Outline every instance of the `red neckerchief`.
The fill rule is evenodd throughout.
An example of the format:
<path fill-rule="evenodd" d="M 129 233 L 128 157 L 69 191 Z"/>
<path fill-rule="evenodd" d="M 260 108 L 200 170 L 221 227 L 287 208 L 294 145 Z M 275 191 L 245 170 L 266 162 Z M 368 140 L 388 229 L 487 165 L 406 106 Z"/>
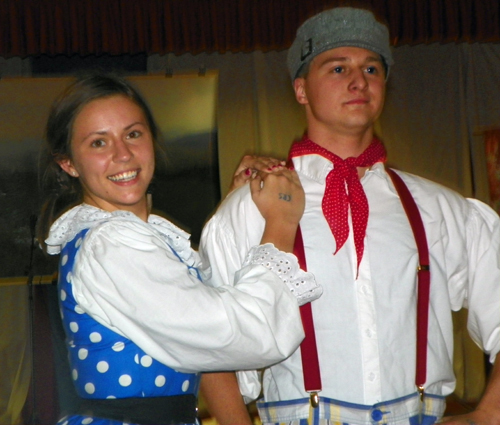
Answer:
<path fill-rule="evenodd" d="M 326 176 L 326 187 L 322 203 L 323 213 L 329 225 L 336 242 L 336 254 L 344 244 L 349 234 L 348 217 L 348 210 L 351 209 L 354 240 L 357 257 L 357 271 L 364 252 L 364 240 L 367 226 L 369 210 L 367 198 L 358 176 L 357 167 L 369 167 L 378 162 L 385 162 L 386 152 L 382 143 L 376 137 L 362 154 L 355 158 L 351 157 L 343 159 L 313 142 L 306 135 L 302 140 L 293 144 L 290 150 L 289 159 L 300 156 L 312 154 L 317 154 L 326 158 L 334 164 L 334 169 Z"/>

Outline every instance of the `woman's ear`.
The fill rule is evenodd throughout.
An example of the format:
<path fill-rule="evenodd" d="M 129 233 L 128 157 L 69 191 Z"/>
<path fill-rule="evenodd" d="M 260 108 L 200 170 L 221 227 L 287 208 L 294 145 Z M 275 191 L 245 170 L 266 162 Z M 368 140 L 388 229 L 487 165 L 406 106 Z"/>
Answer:
<path fill-rule="evenodd" d="M 78 177 L 79 175 L 69 158 L 65 158 L 65 159 L 58 160 L 57 162 L 63 171 L 64 171 L 69 175 L 73 177 Z"/>

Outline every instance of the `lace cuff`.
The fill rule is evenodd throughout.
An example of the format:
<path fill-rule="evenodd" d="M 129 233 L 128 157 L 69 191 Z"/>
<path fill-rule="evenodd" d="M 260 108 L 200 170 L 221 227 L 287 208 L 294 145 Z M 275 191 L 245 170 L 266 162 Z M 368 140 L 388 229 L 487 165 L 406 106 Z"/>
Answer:
<path fill-rule="evenodd" d="M 323 291 L 321 286 L 316 283 L 315 278 L 313 274 L 300 269 L 296 258 L 293 254 L 283 252 L 274 247 L 270 242 L 266 244 L 251 248 L 243 265 L 256 264 L 262 265 L 273 272 L 278 275 L 296 297 L 300 306 L 316 299 L 320 297 Z"/>

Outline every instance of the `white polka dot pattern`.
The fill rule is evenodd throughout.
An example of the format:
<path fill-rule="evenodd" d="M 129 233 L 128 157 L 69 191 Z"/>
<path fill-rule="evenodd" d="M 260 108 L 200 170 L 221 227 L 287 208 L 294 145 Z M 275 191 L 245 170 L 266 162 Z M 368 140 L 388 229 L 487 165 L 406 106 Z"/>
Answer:
<path fill-rule="evenodd" d="M 94 394 L 95 390 L 95 388 L 94 384 L 90 383 L 86 383 L 84 389 L 85 387 L 85 391 L 89 394 Z"/>
<path fill-rule="evenodd" d="M 112 350 L 116 351 L 114 352 L 119 352 L 123 350 L 125 348 L 125 344 L 121 341 L 118 341 L 120 342 L 116 342 L 112 347 Z"/>
<path fill-rule="evenodd" d="M 97 364 L 97 368 L 98 372 L 103 373 L 107 372 L 109 369 L 109 364 L 105 361 L 99 361 Z"/>
<path fill-rule="evenodd" d="M 165 385 L 166 381 L 166 380 L 165 376 L 161 375 L 160 375 L 156 377 L 155 381 L 155 385 L 158 387 L 163 387 Z"/>
<path fill-rule="evenodd" d="M 97 332 L 92 332 L 89 336 L 91 342 L 96 343 L 101 342 L 102 340 L 102 336 Z"/>
<path fill-rule="evenodd" d="M 141 358 L 140 362 L 143 367 L 150 367 L 152 365 L 153 359 L 149 356 L 146 355 Z"/>
<path fill-rule="evenodd" d="M 126 387 L 132 384 L 132 379 L 130 375 L 123 375 L 119 377 L 119 384 L 122 386 Z"/>

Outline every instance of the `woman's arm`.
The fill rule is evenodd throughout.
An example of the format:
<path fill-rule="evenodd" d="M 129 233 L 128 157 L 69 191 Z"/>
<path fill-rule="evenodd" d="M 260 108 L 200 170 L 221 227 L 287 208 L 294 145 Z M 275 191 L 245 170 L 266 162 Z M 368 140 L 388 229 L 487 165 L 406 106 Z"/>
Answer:
<path fill-rule="evenodd" d="M 304 194 L 299 180 L 295 172 L 287 170 L 281 170 L 272 174 L 259 173 L 251 183 L 251 189 L 252 197 L 262 215 L 267 220 L 260 243 L 273 243 L 279 250 L 292 252 L 297 226 L 304 210 Z M 202 379 L 201 390 L 207 404 L 209 411 L 221 425 L 252 424 L 247 408 L 240 393 L 236 375 L 232 372 L 220 373 L 205 374 Z"/>
<path fill-rule="evenodd" d="M 236 376 L 234 372 L 222 372 L 218 373 L 204 373 L 201 378 L 200 391 L 209 412 L 217 421 L 218 425 L 252 425 L 252 421 L 249 414 L 246 406 L 240 393 Z"/>
<path fill-rule="evenodd" d="M 202 284 L 186 265 L 181 263 L 162 238 L 145 223 L 136 222 L 125 225 L 119 220 L 105 223 L 88 233 L 80 249 L 71 280 L 75 297 L 81 308 L 102 324 L 132 340 L 151 356 L 173 368 L 185 372 L 249 369 L 258 368 L 279 361 L 292 353 L 304 337 L 296 300 L 278 275 L 251 261 L 237 273 L 235 286 L 209 287 Z"/>

